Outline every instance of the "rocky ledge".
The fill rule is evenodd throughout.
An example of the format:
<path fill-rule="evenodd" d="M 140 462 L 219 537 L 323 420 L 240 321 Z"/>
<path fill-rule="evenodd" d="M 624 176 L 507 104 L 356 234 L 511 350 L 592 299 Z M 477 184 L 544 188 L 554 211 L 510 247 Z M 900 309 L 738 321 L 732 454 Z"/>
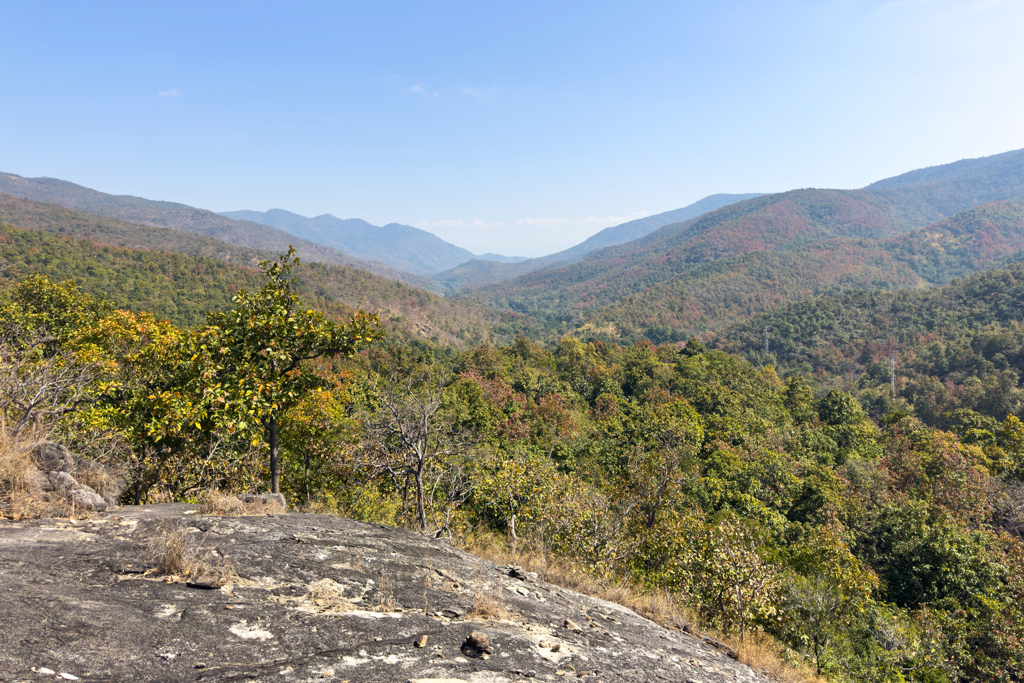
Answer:
<path fill-rule="evenodd" d="M 430 681 L 438 683 L 585 679 L 603 681 L 766 681 L 764 677 L 693 636 L 663 628 L 625 608 L 539 581 L 532 573 L 496 565 L 414 532 L 320 515 L 285 514 L 256 517 L 198 516 L 191 505 L 124 507 L 79 521 L 53 519 L 0 523 L 0 680 L 164 681 Z M 192 562 L 187 576 L 167 575 L 166 555 L 172 551 Z"/>

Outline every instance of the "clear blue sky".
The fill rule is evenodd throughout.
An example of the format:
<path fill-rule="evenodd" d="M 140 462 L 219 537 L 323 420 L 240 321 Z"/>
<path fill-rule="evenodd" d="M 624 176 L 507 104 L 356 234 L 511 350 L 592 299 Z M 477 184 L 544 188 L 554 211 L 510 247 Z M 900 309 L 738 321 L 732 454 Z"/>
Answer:
<path fill-rule="evenodd" d="M 305 215 L 329 214 L 416 225 L 477 252 L 537 255 L 568 247 L 609 224 L 680 207 L 715 192 L 779 191 L 799 187 L 853 187 L 915 168 L 1024 147 L 1024 1 L 969 1 L 826 2 L 387 2 L 7 2 L 0 3 L 0 171 L 65 179 L 108 192 L 177 201 L 215 210 L 284 208 Z"/>

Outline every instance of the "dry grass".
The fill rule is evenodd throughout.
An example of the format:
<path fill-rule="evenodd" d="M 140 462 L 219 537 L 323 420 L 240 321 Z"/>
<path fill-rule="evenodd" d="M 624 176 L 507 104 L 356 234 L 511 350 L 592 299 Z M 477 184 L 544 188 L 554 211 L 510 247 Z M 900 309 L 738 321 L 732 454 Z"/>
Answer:
<path fill-rule="evenodd" d="M 202 550 L 201 544 L 194 540 L 195 533 L 189 531 L 187 527 L 167 525 L 163 528 L 161 533 L 151 538 L 148 545 L 148 557 L 161 574 L 190 578 L 203 572 L 207 567 L 206 557 L 207 553 Z"/>
<path fill-rule="evenodd" d="M 378 580 L 376 584 L 377 594 L 375 598 L 376 605 L 373 607 L 374 611 L 385 612 L 394 612 L 397 606 L 394 594 L 394 585 L 384 566 L 382 566 Z"/>
<path fill-rule="evenodd" d="M 344 596 L 345 587 L 329 578 L 323 578 L 309 585 L 309 592 L 306 597 L 321 611 L 346 611 L 356 609 L 356 605 Z"/>
<path fill-rule="evenodd" d="M 520 542 L 517 552 L 513 553 L 501 539 L 493 535 L 477 535 L 467 541 L 466 550 L 478 556 L 501 565 L 515 565 L 537 573 L 539 578 L 549 583 L 624 606 L 664 627 L 674 630 L 686 630 L 699 634 L 701 629 L 693 615 L 677 597 L 665 590 L 646 590 L 626 582 L 616 581 L 581 570 L 579 566 L 551 556 L 540 548 L 526 547 Z M 826 683 L 807 669 L 787 661 L 781 655 L 782 647 L 767 634 L 759 633 L 748 634 L 742 644 L 737 639 L 715 633 L 714 637 L 738 653 L 740 662 L 762 673 L 770 679 L 782 683 Z"/>
<path fill-rule="evenodd" d="M 722 637 L 723 641 L 730 645 L 739 655 L 739 661 L 778 683 L 826 683 L 825 679 L 818 677 L 808 668 L 783 659 L 780 653 L 779 644 L 766 634 L 754 632 L 747 635 L 743 643 L 739 643 L 736 639 Z"/>
<path fill-rule="evenodd" d="M 150 539 L 147 549 L 149 561 L 155 564 L 158 573 L 174 578 L 189 581 L 202 577 L 219 585 L 227 583 L 236 577 L 229 561 L 223 558 L 218 561 L 211 557 L 211 552 L 202 547 L 205 536 L 200 540 L 195 540 L 198 533 L 180 525 L 167 524 L 163 526 L 160 533 Z"/>
<path fill-rule="evenodd" d="M 488 620 L 509 620 L 515 615 L 507 610 L 506 610 L 501 599 L 501 586 L 498 587 L 498 593 L 497 597 L 487 590 L 478 582 L 473 604 L 466 614 L 467 618 L 474 618 Z"/>
<path fill-rule="evenodd" d="M 564 588 L 595 597 L 624 606 L 667 628 L 678 630 L 693 626 L 695 620 L 677 598 L 667 591 L 642 591 L 630 584 L 611 580 L 581 570 L 579 566 L 551 556 L 539 549 L 525 546 L 521 543 L 516 553 L 512 553 L 506 546 L 493 536 L 476 536 L 467 545 L 468 551 L 498 564 L 520 566 L 529 571 L 536 572 L 541 580 Z"/>
<path fill-rule="evenodd" d="M 235 495 L 212 489 L 203 494 L 196 512 L 201 515 L 226 516 L 252 516 L 285 513 L 286 509 L 277 502 L 264 502 L 257 500 L 248 503 L 241 500 Z"/>
<path fill-rule="evenodd" d="M 79 483 L 91 487 L 96 493 L 105 498 L 110 497 L 116 500 L 123 488 L 123 481 L 114 470 L 97 462 L 83 460 L 72 474 Z"/>

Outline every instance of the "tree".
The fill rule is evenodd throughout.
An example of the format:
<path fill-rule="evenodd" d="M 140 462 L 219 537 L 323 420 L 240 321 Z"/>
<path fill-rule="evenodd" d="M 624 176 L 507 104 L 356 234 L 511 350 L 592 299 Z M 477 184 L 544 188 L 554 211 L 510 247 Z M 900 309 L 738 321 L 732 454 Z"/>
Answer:
<path fill-rule="evenodd" d="M 13 436 L 18 437 L 29 424 L 53 424 L 62 417 L 96 401 L 102 390 L 96 383 L 102 372 L 102 359 L 92 350 L 72 343 L 82 329 L 110 312 L 109 303 L 83 293 L 73 281 L 55 283 L 42 276 L 33 276 L 17 284 L 10 303 L 0 309 L 0 419 L 15 418 Z"/>
<path fill-rule="evenodd" d="M 326 320 L 321 312 L 301 308 L 298 296 L 293 292 L 296 280 L 289 277 L 292 268 L 301 262 L 292 246 L 278 261 L 261 261 L 266 282 L 258 291 L 251 293 L 241 290 L 232 300 L 235 306 L 226 312 L 208 314 L 206 326 L 188 338 L 182 348 L 182 391 L 164 391 L 160 397 L 172 431 L 212 422 L 233 434 L 240 431 L 251 436 L 254 444 L 268 447 L 272 492 L 280 493 L 281 469 L 278 440 L 278 419 L 308 392 L 322 385 L 323 379 L 316 373 L 304 371 L 303 364 L 316 358 L 351 356 L 360 348 L 380 338 L 377 316 L 358 310 L 346 324 Z"/>
<path fill-rule="evenodd" d="M 447 415 L 444 406 L 445 391 L 450 383 L 450 370 L 435 365 L 419 368 L 403 376 L 394 370 L 385 375 L 379 374 L 372 401 L 378 408 L 364 417 L 368 440 L 367 444 L 375 467 L 391 478 L 406 501 L 411 489 L 415 496 L 415 517 L 421 532 L 427 529 L 427 499 L 425 481 L 427 471 L 441 461 L 461 454 L 477 440 L 474 434 Z"/>

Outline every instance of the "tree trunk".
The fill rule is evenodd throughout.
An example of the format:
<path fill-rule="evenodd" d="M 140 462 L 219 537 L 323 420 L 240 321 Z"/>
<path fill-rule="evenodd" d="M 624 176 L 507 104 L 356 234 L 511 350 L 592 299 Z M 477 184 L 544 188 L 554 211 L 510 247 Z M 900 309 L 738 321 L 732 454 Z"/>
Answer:
<path fill-rule="evenodd" d="M 30 406 L 25 409 L 25 413 L 19 421 L 17 425 L 12 438 L 16 440 L 20 435 L 25 426 L 27 425 L 31 417 L 34 406 Z"/>
<path fill-rule="evenodd" d="M 271 492 L 276 494 L 280 492 L 281 466 L 280 468 L 278 439 L 276 417 L 270 417 L 266 424 L 270 449 L 270 465 L 272 482 L 271 483 L 272 488 Z"/>
<path fill-rule="evenodd" d="M 311 495 L 310 490 L 309 476 L 310 462 L 310 457 L 309 450 L 307 447 L 304 451 L 304 489 L 307 508 L 310 502 Z"/>
<path fill-rule="evenodd" d="M 510 518 L 509 529 L 512 542 L 512 552 L 514 558 L 517 552 L 518 539 L 516 529 L 517 514 L 513 512 Z"/>
<path fill-rule="evenodd" d="M 417 506 L 417 517 L 421 531 L 425 531 L 427 525 L 427 521 L 425 511 L 425 498 L 423 482 L 423 473 L 424 467 L 421 465 L 416 472 L 416 484 Z"/>

